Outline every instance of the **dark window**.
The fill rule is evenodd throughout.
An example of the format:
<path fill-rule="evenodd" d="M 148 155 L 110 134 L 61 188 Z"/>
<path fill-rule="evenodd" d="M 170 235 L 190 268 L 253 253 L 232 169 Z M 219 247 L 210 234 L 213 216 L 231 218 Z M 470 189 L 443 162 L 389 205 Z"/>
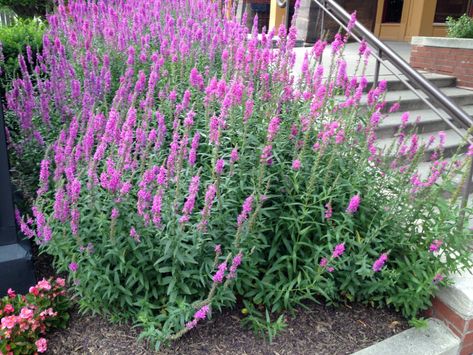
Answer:
<path fill-rule="evenodd" d="M 385 0 L 384 6 L 383 17 L 383 23 L 399 23 L 401 22 L 403 6 L 404 2 L 403 0 Z"/>
<path fill-rule="evenodd" d="M 435 16 L 434 21 L 436 23 L 441 23 L 445 22 L 447 17 L 450 16 L 457 18 L 466 13 L 468 9 L 469 0 L 437 0 L 437 4 Z"/>

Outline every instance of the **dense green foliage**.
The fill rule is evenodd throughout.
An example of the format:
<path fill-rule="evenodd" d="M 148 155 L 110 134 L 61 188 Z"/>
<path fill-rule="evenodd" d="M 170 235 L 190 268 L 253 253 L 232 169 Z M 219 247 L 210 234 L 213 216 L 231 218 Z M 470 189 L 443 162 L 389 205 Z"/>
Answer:
<path fill-rule="evenodd" d="M 456 19 L 451 17 L 448 17 L 446 22 L 447 26 L 447 36 L 453 38 L 473 38 L 473 18 L 464 13 L 460 18 Z"/>
<path fill-rule="evenodd" d="M 449 275 L 471 264 L 470 231 L 459 219 L 458 193 L 452 183 L 453 177 L 464 172 L 472 158 L 444 160 L 442 136 L 421 143 L 415 131 L 408 131 L 409 113 L 403 114 L 401 127 L 390 148 L 377 147 L 376 128 L 387 115 L 384 101 L 387 85 L 384 81 L 370 90 L 363 69 L 371 53 L 362 45 L 355 75 L 349 77 L 343 49 L 349 36 L 338 34 L 330 46 L 321 40 L 304 56 L 298 76 L 293 49 L 296 37 L 295 28 L 281 29 L 273 51 L 274 31 L 258 40 L 255 23 L 252 35 L 235 18 L 224 19 L 217 4 L 205 1 L 147 2 L 136 0 L 91 3 L 78 0 L 58 9 L 44 42 L 43 55 L 34 74 L 29 75 L 24 68 L 8 97 L 14 159 L 31 158 L 30 171 L 41 165 L 37 195 L 31 217 L 19 221 L 23 232 L 41 244 L 41 248 L 54 256 L 58 270 L 68 272 L 82 309 L 106 314 L 115 320 L 129 319 L 144 328 L 143 335 L 159 342 L 178 338 L 211 314 L 209 310 L 232 305 L 238 296 L 264 310 L 265 322 L 252 318 L 247 322 L 257 329 L 265 326 L 271 334 L 284 327 L 281 317 L 273 328 L 268 320 L 271 312 L 281 312 L 307 300 L 323 300 L 329 303 L 359 301 L 377 305 L 390 305 L 412 318 L 428 307 L 437 286 L 447 284 Z M 432 168 L 422 176 L 419 164 L 429 151 Z M 326 69 L 318 63 L 325 46 L 333 58 Z"/>
<path fill-rule="evenodd" d="M 15 11 L 19 16 L 24 17 L 44 16 L 47 11 L 51 11 L 53 8 L 54 0 L 0 0 L 0 7 L 8 7 Z"/>
<path fill-rule="evenodd" d="M 0 42 L 2 46 L 3 58 L 3 62 L 1 66 L 3 72 L 2 75 L 2 84 L 8 88 L 10 85 L 11 80 L 19 74 L 19 68 L 18 55 L 27 56 L 27 47 L 29 46 L 33 53 L 41 51 L 42 45 L 42 40 L 46 27 L 45 23 L 36 17 L 35 19 L 16 19 L 12 26 L 0 26 Z"/>

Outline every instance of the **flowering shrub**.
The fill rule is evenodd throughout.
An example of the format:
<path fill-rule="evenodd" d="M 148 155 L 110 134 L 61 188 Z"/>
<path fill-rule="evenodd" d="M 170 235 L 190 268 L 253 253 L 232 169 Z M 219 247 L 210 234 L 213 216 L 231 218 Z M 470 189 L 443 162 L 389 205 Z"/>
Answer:
<path fill-rule="evenodd" d="M 0 316 L 1 320 L 0 331 L 0 353 L 5 355 L 43 353 L 47 351 L 47 340 L 43 337 L 47 330 L 54 328 L 64 328 L 69 318 L 67 311 L 69 304 L 68 300 L 65 296 L 65 280 L 60 278 L 47 280 L 43 279 L 34 286 L 30 288 L 28 295 L 17 295 L 13 290 L 9 289 L 7 296 L 0 300 Z"/>
<path fill-rule="evenodd" d="M 8 106 L 16 118 L 19 136 L 11 137 L 11 148 L 19 152 L 40 148 L 44 153 L 40 166 L 37 196 L 31 217 L 16 216 L 24 234 L 34 239 L 55 258 L 59 271 L 68 271 L 82 309 L 108 314 L 115 319 L 130 319 L 144 328 L 143 335 L 161 341 L 175 339 L 194 328 L 216 308 L 231 304 L 237 295 L 273 311 L 284 310 L 309 299 L 324 298 L 328 303 L 349 300 L 392 305 L 411 318 L 427 307 L 437 286 L 448 282 L 448 275 L 470 264 L 467 225 L 459 225 L 458 193 L 452 190 L 451 176 L 462 173 L 471 160 L 444 160 L 442 135 L 421 143 L 415 132 L 406 132 L 409 114 L 405 113 L 395 142 L 384 151 L 376 145 L 376 130 L 385 114 L 386 81 L 371 89 L 363 71 L 371 51 L 362 43 L 357 73 L 349 77 L 343 54 L 348 35 L 338 34 L 332 44 L 320 40 L 303 58 L 301 75 L 294 74 L 296 27 L 263 33 L 259 40 L 255 24 L 251 33 L 233 17 L 223 18 L 217 1 L 74 1 L 58 5 L 57 13 L 47 19 L 51 25 L 35 73 L 36 85 L 25 71 L 8 95 Z M 437 140 L 431 170 L 426 178 L 418 172 L 419 161 Z M 334 58 L 329 68 L 317 64 L 325 48 Z M 449 201 L 444 199 L 445 190 L 453 192 Z"/>

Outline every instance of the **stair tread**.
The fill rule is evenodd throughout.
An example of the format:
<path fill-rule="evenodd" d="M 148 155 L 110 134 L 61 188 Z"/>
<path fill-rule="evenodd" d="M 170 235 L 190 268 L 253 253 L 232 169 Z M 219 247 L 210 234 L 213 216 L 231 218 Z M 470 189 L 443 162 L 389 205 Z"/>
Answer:
<path fill-rule="evenodd" d="M 462 142 L 462 138 L 453 130 L 445 130 L 445 143 L 444 147 L 447 148 L 458 146 Z M 377 141 L 377 146 L 381 148 L 389 146 L 393 141 L 397 139 L 396 137 L 389 137 L 387 138 L 382 138 Z M 432 135 L 438 137 L 438 136 L 438 132 L 431 132 L 433 133 L 428 133 L 418 134 L 419 142 L 427 142 Z M 464 128 L 459 130 L 464 134 L 467 132 Z M 432 149 L 436 147 L 435 142 L 432 146 Z M 436 141 L 438 144 L 438 139 L 437 137 Z"/>
<path fill-rule="evenodd" d="M 466 271 L 453 275 L 452 278 L 453 283 L 451 286 L 442 288 L 438 291 L 437 295 L 442 302 L 458 313 L 465 319 L 473 319 L 473 273 Z"/>
<path fill-rule="evenodd" d="M 353 354 L 356 355 L 376 355 L 380 354 L 389 355 L 395 355 L 399 354 L 408 355 L 426 354 L 435 355 L 457 354 L 460 348 L 461 341 L 444 323 L 436 319 L 428 319 L 428 328 L 422 329 L 411 328 L 362 350 Z"/>
<path fill-rule="evenodd" d="M 442 79 L 449 79 L 456 80 L 456 77 L 451 75 L 441 74 L 424 71 L 419 71 L 425 78 L 429 80 Z M 389 82 L 396 82 L 400 81 L 398 77 L 393 74 L 389 75 L 381 75 L 379 76 L 379 80 L 385 80 Z M 372 78 L 374 78 L 374 74 L 366 74 L 366 78 L 372 83 Z M 402 74 L 399 74 L 399 78 L 400 77 L 404 79 L 409 80 L 407 77 Z"/>

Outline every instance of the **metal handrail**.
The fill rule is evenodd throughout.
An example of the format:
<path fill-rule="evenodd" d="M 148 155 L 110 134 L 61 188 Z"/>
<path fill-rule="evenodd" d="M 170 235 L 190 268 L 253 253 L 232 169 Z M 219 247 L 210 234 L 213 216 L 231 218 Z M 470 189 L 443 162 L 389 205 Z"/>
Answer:
<path fill-rule="evenodd" d="M 441 107 L 445 111 L 463 128 L 468 129 L 473 126 L 473 121 L 468 114 L 421 74 L 413 68 L 389 46 L 380 40 L 371 32 L 365 27 L 357 21 L 351 31 L 354 38 L 360 41 L 359 37 L 363 38 L 368 44 L 378 52 L 378 54 L 372 54 L 376 59 L 377 63 L 383 63 L 381 56 L 385 57 L 395 68 L 411 81 L 430 99 Z M 331 16 L 346 28 L 346 24 L 350 21 L 351 15 L 336 2 L 332 0 L 312 0 L 320 6 L 323 11 Z M 377 75 L 373 81 L 377 82 L 379 78 L 379 70 L 377 70 Z M 399 77 L 394 71 L 393 74 Z M 441 118 L 446 120 L 442 115 Z M 462 133 L 462 137 L 466 136 Z"/>
<path fill-rule="evenodd" d="M 370 31 L 360 23 L 357 20 L 351 30 L 352 37 L 360 43 L 362 38 L 376 51 L 372 55 L 376 60 L 375 73 L 373 82 L 376 86 L 379 80 L 380 66 L 382 64 L 396 76 L 406 87 L 412 91 L 424 102 L 466 142 L 472 144 L 473 140 L 468 132 L 464 133 L 457 126 L 451 122 L 449 118 L 444 117 L 434 103 L 442 109 L 462 128 L 468 130 L 473 126 L 473 120 L 467 113 L 421 74 L 413 68 L 389 46 L 381 41 Z M 321 23 L 323 23 L 324 12 L 331 17 L 346 30 L 352 16 L 334 0 L 312 0 L 323 10 Z M 472 186 L 473 168 L 473 164 L 470 164 L 470 169 L 467 175 L 466 183 L 463 189 L 461 207 L 460 225 L 462 225 L 465 217 L 464 209 L 467 205 L 468 199 Z M 410 81 L 409 82 L 388 67 L 384 62 L 383 57 Z M 324 28 L 322 24 L 321 29 L 321 39 L 323 36 Z M 420 89 L 425 96 L 422 96 L 417 89 Z M 417 90 L 411 83 L 415 83 Z"/>

